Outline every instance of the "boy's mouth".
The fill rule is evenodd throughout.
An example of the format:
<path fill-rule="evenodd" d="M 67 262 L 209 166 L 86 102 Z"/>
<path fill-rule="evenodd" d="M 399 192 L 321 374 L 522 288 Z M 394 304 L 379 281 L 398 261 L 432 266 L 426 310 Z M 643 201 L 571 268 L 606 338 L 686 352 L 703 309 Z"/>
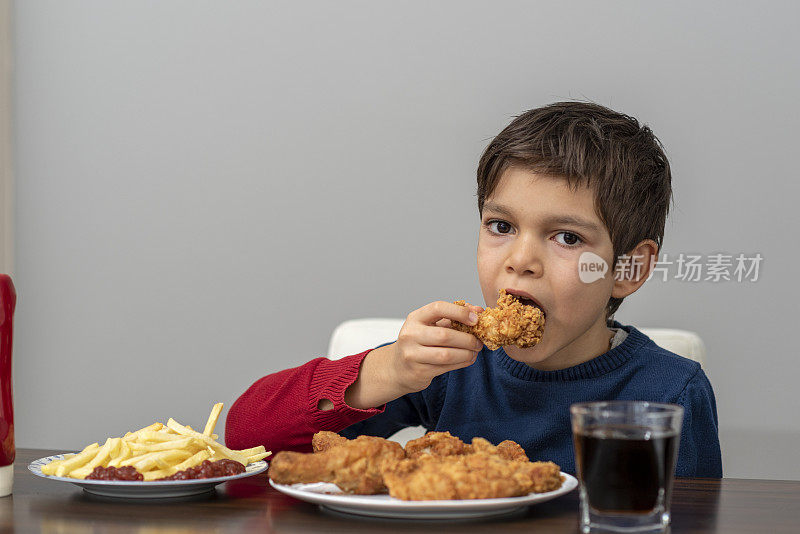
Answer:
<path fill-rule="evenodd" d="M 526 306 L 531 306 L 537 308 L 541 311 L 545 318 L 547 314 L 544 308 L 530 295 L 522 291 L 507 288 L 505 289 L 506 293 L 514 297 L 517 301 Z"/>

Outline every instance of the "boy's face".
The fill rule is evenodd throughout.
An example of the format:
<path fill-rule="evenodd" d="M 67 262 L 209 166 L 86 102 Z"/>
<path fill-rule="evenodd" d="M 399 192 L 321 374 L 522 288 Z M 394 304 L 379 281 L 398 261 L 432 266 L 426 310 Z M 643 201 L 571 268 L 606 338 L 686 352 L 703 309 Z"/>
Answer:
<path fill-rule="evenodd" d="M 505 171 L 491 196 L 484 203 L 477 252 L 478 273 L 482 292 L 487 306 L 495 306 L 499 289 L 506 289 L 510 293 L 526 293 L 541 305 L 546 315 L 544 334 L 541 341 L 534 347 L 522 349 L 515 346 L 503 347 L 508 356 L 542 370 L 566 368 L 586 361 L 607 351 L 612 333 L 606 326 L 605 309 L 614 285 L 613 276 L 607 270 L 604 277 L 590 283 L 583 282 L 579 276 L 579 259 L 584 252 L 591 252 L 602 258 L 610 268 L 613 257 L 613 246 L 607 229 L 595 212 L 592 190 L 584 186 L 571 191 L 565 179 L 537 174 L 520 168 L 512 167 Z"/>

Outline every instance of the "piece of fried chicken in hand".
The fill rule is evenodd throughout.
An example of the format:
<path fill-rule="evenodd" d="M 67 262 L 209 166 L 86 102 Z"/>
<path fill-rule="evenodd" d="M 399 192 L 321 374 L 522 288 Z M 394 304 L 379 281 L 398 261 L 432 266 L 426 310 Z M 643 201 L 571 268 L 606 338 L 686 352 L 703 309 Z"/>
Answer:
<path fill-rule="evenodd" d="M 309 453 L 301 453 L 289 451 L 278 452 L 271 461 L 268 473 L 269 477 L 277 483 L 284 484 L 323 482 L 335 483 L 343 492 L 358 494 L 374 494 L 386 492 L 380 469 L 386 464 L 393 464 L 405 457 L 405 452 L 398 443 L 381 438 L 369 436 L 360 436 L 353 440 L 348 440 L 339 436 L 341 441 L 327 434 L 316 439 L 315 449 L 324 448 L 321 452 Z"/>
<path fill-rule="evenodd" d="M 478 320 L 474 327 L 453 321 L 452 328 L 475 335 L 491 350 L 495 350 L 502 346 L 515 345 L 521 348 L 528 348 L 534 346 L 541 340 L 544 331 L 545 319 L 543 312 L 537 307 L 524 304 L 504 290 L 500 290 L 496 307 L 486 309 L 478 314 Z M 459 300 L 454 303 L 463 306 L 470 306 L 465 301 Z"/>
<path fill-rule="evenodd" d="M 470 454 L 443 456 L 428 454 L 386 465 L 383 470 L 383 478 L 391 496 L 403 500 L 436 500 L 497 498 L 521 496 L 534 492 L 540 493 L 554 490 L 560 487 L 563 482 L 559 466 L 551 462 L 527 462 L 505 459 L 497 455 L 478 452 Z"/>

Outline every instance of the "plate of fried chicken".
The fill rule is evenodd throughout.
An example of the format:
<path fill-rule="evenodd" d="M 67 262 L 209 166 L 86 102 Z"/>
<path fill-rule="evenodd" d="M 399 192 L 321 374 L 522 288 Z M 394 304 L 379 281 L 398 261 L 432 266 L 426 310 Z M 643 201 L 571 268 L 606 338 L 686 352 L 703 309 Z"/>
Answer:
<path fill-rule="evenodd" d="M 394 441 L 371 436 L 360 436 L 352 441 L 332 432 L 318 432 L 312 439 L 313 453 L 279 452 L 272 460 L 269 471 L 270 484 L 279 491 L 294 497 L 338 512 L 377 517 L 435 519 L 467 518 L 506 514 L 534 504 L 552 499 L 571 491 L 577 486 L 577 479 L 562 472 L 553 462 L 531 462 L 520 445 L 510 440 L 494 445 L 484 438 L 474 437 L 470 445 L 447 432 L 431 432 L 420 438 L 408 442 L 404 448 Z"/>

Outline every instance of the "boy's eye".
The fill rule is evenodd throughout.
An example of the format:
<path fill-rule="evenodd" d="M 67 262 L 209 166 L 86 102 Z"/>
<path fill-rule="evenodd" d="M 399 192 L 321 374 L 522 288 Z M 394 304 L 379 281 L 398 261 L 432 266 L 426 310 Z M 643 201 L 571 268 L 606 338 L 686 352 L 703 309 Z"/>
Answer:
<path fill-rule="evenodd" d="M 582 243 L 582 239 L 576 234 L 569 232 L 563 231 L 565 232 L 559 232 L 555 237 L 563 236 L 563 242 L 558 240 L 558 237 L 556 241 L 565 246 L 576 246 L 580 243 Z"/>
<path fill-rule="evenodd" d="M 510 224 L 504 221 L 498 220 L 491 220 L 486 223 L 486 225 L 492 233 L 502 234 L 506 234 L 511 232 L 512 228 Z"/>

